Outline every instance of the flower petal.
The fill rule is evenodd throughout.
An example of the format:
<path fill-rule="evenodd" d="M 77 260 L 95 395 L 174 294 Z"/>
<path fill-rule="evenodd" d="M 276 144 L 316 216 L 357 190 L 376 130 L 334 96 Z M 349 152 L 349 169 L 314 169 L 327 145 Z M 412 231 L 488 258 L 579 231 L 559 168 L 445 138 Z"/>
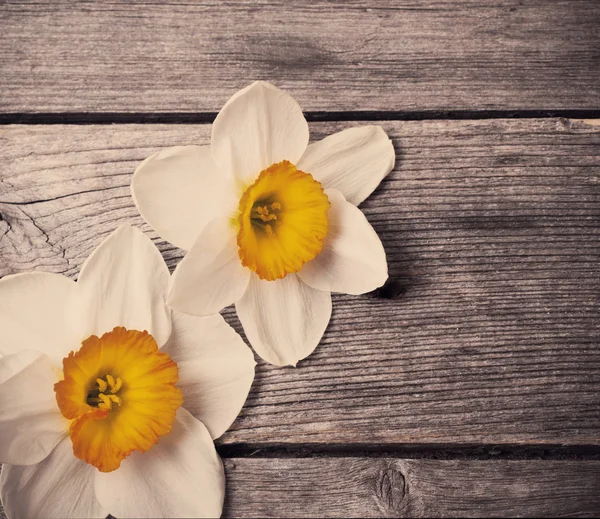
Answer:
<path fill-rule="evenodd" d="M 342 194 L 333 188 L 325 191 L 332 205 L 328 214 L 329 232 L 325 239 L 323 249 L 317 257 L 306 264 L 299 273 L 300 278 L 311 287 L 322 290 L 352 294 L 362 294 L 373 290 L 383 285 L 388 277 L 388 272 L 385 251 L 378 236 L 360 209 L 345 200 Z"/>
<path fill-rule="evenodd" d="M 166 518 L 175 517 L 220 517 L 225 493 L 225 478 L 222 463 L 216 452 L 211 436 L 205 426 L 184 409 L 179 409 L 171 434 L 161 439 L 160 443 L 145 453 L 135 452 L 123 462 L 119 470 L 108 473 L 97 472 L 95 485 L 97 498 L 110 514 L 120 518 L 141 517 Z"/>
<path fill-rule="evenodd" d="M 204 226 L 218 214 L 226 214 L 236 209 L 236 200 L 232 196 L 235 191 L 228 178 L 220 172 L 213 161 L 210 146 L 177 146 L 162 150 L 150 156 L 139 165 L 134 174 L 131 187 L 134 200 L 141 215 L 162 238 L 179 247 L 186 250 L 190 249 Z"/>
<path fill-rule="evenodd" d="M 148 331 L 160 346 L 166 342 L 170 334 L 170 313 L 166 305 L 166 298 L 170 277 L 168 269 L 159 251 L 148 237 L 138 229 L 129 225 L 122 225 L 107 238 L 90 256 L 83 265 L 79 277 L 76 296 L 71 299 L 70 315 L 79 332 L 80 342 L 92 335 L 100 336 L 118 326 L 122 326 L 130 330 Z"/>
<path fill-rule="evenodd" d="M 78 345 L 78 337 L 67 325 L 67 307 L 69 299 L 76 288 L 76 284 L 67 277 L 57 274 L 38 272 L 32 272 L 7 276 L 0 280 L 0 353 L 7 355 L 28 349 L 34 349 L 48 355 L 54 364 L 60 367 L 62 358 L 74 347 Z"/>
<path fill-rule="evenodd" d="M 214 160 L 221 169 L 226 171 L 243 184 L 248 184 L 255 180 L 261 171 L 275 163 L 285 160 L 296 163 L 305 151 L 309 137 L 308 125 L 297 102 L 288 94 L 268 83 L 261 81 L 257 81 L 232 96 L 222 109 L 213 123 L 211 145 Z"/>
<path fill-rule="evenodd" d="M 185 408 L 205 425 L 214 440 L 222 435 L 229 427 L 238 415 L 247 397 L 254 378 L 256 364 L 252 352 L 237 333 L 227 324 L 221 315 L 198 317 L 173 312 L 173 334 L 161 351 L 166 352 L 177 363 L 179 370 L 179 379 L 178 386 L 183 391 Z"/>
<path fill-rule="evenodd" d="M 310 355 L 319 343 L 330 319 L 332 306 L 330 293 L 317 290 L 308 286 L 296 274 L 289 274 L 285 278 L 274 281 L 260 280 L 257 275 L 252 275 L 247 291 L 236 304 L 237 313 L 248 339 L 257 353 L 267 362 L 277 365 L 296 365 L 298 361 Z"/>
<path fill-rule="evenodd" d="M 238 253 L 235 231 L 229 219 L 225 218 L 217 218 L 207 224 L 194 245 L 177 267 L 174 273 L 172 286 L 168 302 L 172 308 L 182 312 L 197 315 L 208 315 L 216 313 L 240 298 L 246 290 L 251 272 L 241 264 Z"/>
<path fill-rule="evenodd" d="M 309 145 L 296 167 L 310 174 L 317 180 L 322 183 L 325 189 L 332 188 L 338 189 L 350 203 L 358 205 L 371 194 L 384 178 L 393 168 L 395 160 L 395 152 L 391 141 L 380 126 L 365 126 L 347 129 L 331 135 L 320 141 Z"/>
<path fill-rule="evenodd" d="M 7 516 L 14 519 L 45 518 L 67 519 L 72 518 L 105 518 L 108 514 L 97 501 L 94 491 L 94 478 L 95 468 L 76 458 L 73 454 L 70 440 L 66 437 L 57 446 L 47 458 L 34 466 L 4 465 L 0 479 L 0 495 Z"/>
<path fill-rule="evenodd" d="M 61 414 L 58 408 L 53 388 L 59 377 L 48 357 L 41 353 L 28 350 L 0 358 L 0 463 L 27 465 L 35 464 L 46 458 L 63 437 L 68 434 L 69 423 Z"/>

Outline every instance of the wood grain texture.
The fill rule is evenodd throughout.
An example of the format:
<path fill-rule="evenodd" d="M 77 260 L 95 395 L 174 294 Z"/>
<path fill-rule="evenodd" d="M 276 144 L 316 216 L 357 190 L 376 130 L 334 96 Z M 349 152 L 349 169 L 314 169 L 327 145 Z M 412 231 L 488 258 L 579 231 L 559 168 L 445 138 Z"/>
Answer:
<path fill-rule="evenodd" d="M 335 294 L 333 317 L 320 347 L 296 369 L 258 365 L 255 386 L 238 420 L 220 441 L 224 444 L 447 444 L 600 444 L 600 126 L 558 119 L 530 120 L 382 122 L 395 143 L 398 159 L 394 171 L 361 207 L 383 240 L 388 256 L 391 283 L 375 294 L 356 297 Z M 209 142 L 209 125 L 120 125 L 116 126 L 9 126 L 0 128 L 1 163 L 0 180 L 0 276 L 32 269 L 59 272 L 74 278 L 88 253 L 121 222 L 138 224 L 154 238 L 172 268 L 183 253 L 158 239 L 139 217 L 128 191 L 132 171 L 141 160 L 166 145 Z M 352 123 L 312 123 L 312 138 L 319 138 Z M 240 331 L 231 308 L 224 313 Z"/>
<path fill-rule="evenodd" d="M 600 512 L 600 462 L 546 461 L 461 461 L 339 458 L 335 459 L 233 459 L 225 461 L 228 485 L 224 517 L 560 517 L 597 517 Z"/>
<path fill-rule="evenodd" d="M 598 43 L 600 36 L 600 3 L 595 0 L 497 0 L 485 2 L 478 0 L 362 0 L 208 1 L 168 0 L 76 2 L 69 0 L 21 1 L 7 0 L 0 3 L 0 112 L 213 112 L 219 110 L 229 96 L 255 79 L 267 79 L 290 91 L 306 110 L 474 110 L 489 109 L 512 110 L 598 109 L 600 58 Z"/>

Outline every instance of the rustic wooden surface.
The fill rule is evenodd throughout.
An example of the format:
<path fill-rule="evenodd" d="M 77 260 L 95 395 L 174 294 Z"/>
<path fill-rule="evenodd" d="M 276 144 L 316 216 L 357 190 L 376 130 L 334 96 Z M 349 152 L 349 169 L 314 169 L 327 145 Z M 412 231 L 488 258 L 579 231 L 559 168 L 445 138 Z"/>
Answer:
<path fill-rule="evenodd" d="M 368 110 L 395 111 L 508 109 L 515 110 L 598 109 L 600 66 L 600 2 L 591 0 L 547 0 L 365 0 L 195 1 L 76 2 L 69 0 L 29 2 L 4 0 L 0 5 L 0 112 L 217 112 L 229 96 L 253 79 L 267 79 L 291 90 L 306 111 Z"/>
<path fill-rule="evenodd" d="M 388 256 L 391 282 L 376 294 L 357 297 L 336 295 L 332 322 L 318 350 L 297 369 L 259 365 L 255 387 L 239 419 L 221 441 L 225 443 L 367 443 L 392 444 L 481 443 L 600 444 L 600 296 L 600 125 L 555 119 L 530 120 L 387 122 L 382 124 L 395 143 L 399 157 L 394 171 L 362 207 L 383 241 Z M 60 272 L 75 278 L 84 259 L 102 239 L 123 221 L 139 224 L 155 238 L 136 211 L 128 189 L 136 164 L 157 149 L 178 143 L 207 143 L 210 125 L 119 125 L 115 126 L 5 126 L 0 132 L 5 167 L 0 185 L 1 275 L 32 269 Z M 310 128 L 317 139 L 351 123 L 313 123 Z M 184 253 L 156 240 L 172 268 Z M 235 324 L 234 312 L 227 311 L 228 318 Z"/>
<path fill-rule="evenodd" d="M 210 122 L 230 94 L 255 79 L 267 79 L 290 91 L 310 114 L 312 139 L 373 119 L 391 135 L 398 155 L 394 171 L 361 207 L 379 234 L 388 253 L 391 281 L 375 293 L 357 297 L 335 295 L 332 321 L 318 350 L 295 369 L 258 364 L 255 384 L 240 417 L 218 443 L 228 477 L 226 517 L 600 516 L 600 58 L 600 3 L 594 0 L 457 0 L 243 1 L 93 2 L 0 0 L 0 243 L 0 276 L 30 270 L 60 272 L 75 279 L 85 258 L 120 222 L 136 223 L 154 239 L 172 269 L 184 253 L 159 239 L 138 215 L 129 193 L 131 174 L 142 159 L 164 146 L 209 142 Z M 226 309 L 225 317 L 241 332 L 234 311 Z"/>

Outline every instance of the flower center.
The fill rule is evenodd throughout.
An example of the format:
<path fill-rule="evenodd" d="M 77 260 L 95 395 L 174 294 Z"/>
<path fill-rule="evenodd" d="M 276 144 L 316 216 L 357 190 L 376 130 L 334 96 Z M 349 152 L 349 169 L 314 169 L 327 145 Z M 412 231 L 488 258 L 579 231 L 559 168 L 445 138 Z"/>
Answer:
<path fill-rule="evenodd" d="M 87 404 L 93 407 L 104 409 L 112 410 L 113 403 L 121 407 L 122 401 L 117 395 L 123 384 L 121 378 L 114 379 L 114 377 L 109 374 L 102 378 L 97 378 L 95 386 L 90 389 L 87 396 L 86 401 Z"/>
<path fill-rule="evenodd" d="M 238 220 L 239 228 L 237 239 L 239 256 L 242 264 L 255 272 L 262 279 L 271 280 L 280 279 L 291 273 L 298 272 L 305 263 L 313 259 L 321 252 L 324 239 L 328 231 L 327 211 L 331 205 L 320 183 L 310 175 L 299 170 L 288 161 L 281 161 L 262 171 L 255 182 L 247 188 L 240 199 Z"/>
<path fill-rule="evenodd" d="M 69 431 L 75 456 L 94 466 L 103 472 L 109 472 L 118 468 L 122 460 L 135 450 L 145 452 L 171 431 L 176 412 L 183 402 L 181 390 L 175 386 L 178 380 L 178 366 L 166 353 L 160 352 L 154 338 L 148 333 L 118 327 L 100 337 L 92 336 L 85 340 L 79 352 L 72 352 L 63 361 L 63 379 L 54 386 L 60 412 L 71 422 Z"/>
<path fill-rule="evenodd" d="M 281 204 L 278 202 L 274 202 L 264 205 L 259 205 L 265 203 L 265 201 L 259 201 L 252 207 L 250 215 L 252 226 L 256 229 L 266 233 L 270 236 L 274 236 L 273 226 L 277 224 L 277 214 L 281 209 Z"/>

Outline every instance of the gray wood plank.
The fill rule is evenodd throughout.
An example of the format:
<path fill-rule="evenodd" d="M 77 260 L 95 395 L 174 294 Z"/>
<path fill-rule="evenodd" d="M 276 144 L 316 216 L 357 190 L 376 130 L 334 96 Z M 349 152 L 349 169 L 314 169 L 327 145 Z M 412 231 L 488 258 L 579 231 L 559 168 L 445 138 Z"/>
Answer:
<path fill-rule="evenodd" d="M 466 461 L 337 458 L 333 459 L 319 458 L 315 459 L 232 459 L 225 462 L 228 485 L 224 517 L 560 517 L 597 517 L 600 512 L 600 461 Z"/>
<path fill-rule="evenodd" d="M 556 119 L 532 120 L 383 122 L 399 153 L 395 169 L 362 208 L 385 244 L 392 282 L 376 294 L 354 297 L 335 294 L 333 317 L 320 347 L 297 369 L 259 365 L 253 390 L 239 419 L 220 441 L 224 444 L 434 444 L 455 443 L 600 445 L 600 127 L 594 124 Z M 0 215 L 0 275 L 33 269 L 60 272 L 75 278 L 84 259 L 98 243 L 123 221 L 141 225 L 156 241 L 172 268 L 183 253 L 158 239 L 140 219 L 129 194 L 130 175 L 138 163 L 155 150 L 168 145 L 209 142 L 209 125 L 119 125 L 115 126 L 9 126 L 0 128 Z M 352 123 L 315 123 L 310 126 L 315 139 Z M 231 308 L 224 314 L 240 330 Z"/>
<path fill-rule="evenodd" d="M 122 2 L 115 0 L 99 2 L 74 2 L 70 0 L 21 1 L 6 0 L 0 6 L 0 112 L 217 112 L 231 94 L 255 79 L 271 80 L 296 96 L 305 110 L 515 110 L 598 109 L 600 65 L 597 42 L 600 36 L 600 3 L 595 0 L 496 0 L 488 2 L 477 0 L 381 0 L 255 1 L 251 0 L 190 2 L 186 0 Z"/>
<path fill-rule="evenodd" d="M 552 461 L 540 460 L 518 461 L 416 460 L 377 458 L 256 459 L 224 459 L 227 482 L 227 492 L 223 517 L 257 518 L 272 517 L 596 517 L 600 514 L 600 461 Z M 5 518 L 0 504 L 0 519 Z"/>

